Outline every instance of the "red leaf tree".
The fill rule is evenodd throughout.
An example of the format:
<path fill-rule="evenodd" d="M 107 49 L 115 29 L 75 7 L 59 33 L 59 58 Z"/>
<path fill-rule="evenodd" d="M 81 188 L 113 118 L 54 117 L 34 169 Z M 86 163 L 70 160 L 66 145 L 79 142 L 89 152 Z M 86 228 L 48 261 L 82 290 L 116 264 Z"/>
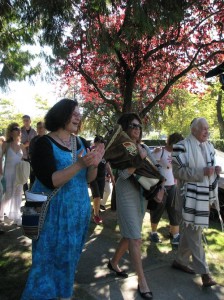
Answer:
<path fill-rule="evenodd" d="M 157 1 L 154 7 L 150 1 L 112 1 L 111 6 L 102 11 L 99 7 L 91 8 L 87 5 L 88 1 L 83 1 L 81 9 L 78 16 L 80 25 L 74 28 L 71 36 L 67 39 L 66 44 L 69 50 L 69 54 L 66 59 L 61 61 L 64 82 L 69 86 L 73 85 L 78 86 L 85 102 L 94 102 L 95 106 L 107 105 L 118 115 L 123 112 L 138 111 L 141 117 L 145 117 L 157 103 L 162 108 L 172 103 L 170 93 L 173 87 L 193 89 L 197 87 L 197 79 L 201 78 L 206 82 L 204 76 L 206 72 L 224 60 L 224 42 L 223 31 L 224 9 L 223 0 L 203 0 L 199 1 Z"/>

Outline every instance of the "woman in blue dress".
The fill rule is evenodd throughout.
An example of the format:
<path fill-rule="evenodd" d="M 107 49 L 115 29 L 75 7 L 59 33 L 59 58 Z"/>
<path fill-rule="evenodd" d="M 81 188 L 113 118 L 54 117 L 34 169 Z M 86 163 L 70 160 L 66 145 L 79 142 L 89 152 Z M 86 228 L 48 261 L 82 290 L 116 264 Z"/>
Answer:
<path fill-rule="evenodd" d="M 51 199 L 44 225 L 38 240 L 32 242 L 32 265 L 28 277 L 25 289 L 22 295 L 22 300 L 72 299 L 73 291 L 74 278 L 76 269 L 84 243 L 90 217 L 90 201 L 88 193 L 88 183 L 94 179 L 97 173 L 97 167 L 103 156 L 104 152 L 104 145 L 101 144 L 91 152 L 90 150 L 85 147 L 83 139 L 75 137 L 76 151 L 76 157 L 74 162 L 71 149 L 72 145 L 71 141 L 78 129 L 81 117 L 77 101 L 68 99 L 62 99 L 49 110 L 45 117 L 45 124 L 46 128 L 50 133 L 38 139 L 35 145 L 31 163 L 36 176 L 36 179 L 32 187 L 32 191 L 50 193 L 56 188 L 60 188 L 56 195 Z"/>

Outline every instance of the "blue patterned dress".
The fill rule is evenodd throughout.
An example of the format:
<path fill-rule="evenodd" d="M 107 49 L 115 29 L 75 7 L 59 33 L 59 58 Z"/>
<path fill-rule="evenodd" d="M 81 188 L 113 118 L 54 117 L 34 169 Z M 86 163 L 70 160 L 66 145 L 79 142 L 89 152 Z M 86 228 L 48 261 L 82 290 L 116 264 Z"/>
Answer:
<path fill-rule="evenodd" d="M 29 273 L 25 289 L 22 296 L 21 300 L 47 300 L 59 297 L 67 298 L 72 296 L 75 273 L 83 246 L 90 219 L 90 201 L 88 193 L 88 187 L 86 179 L 86 175 L 87 169 L 83 169 L 68 182 L 62 186 L 58 192 L 51 200 L 43 228 L 38 241 L 33 241 L 32 248 L 32 266 Z M 58 170 L 66 168 L 72 164 L 72 156 L 71 152 L 65 151 L 60 148 L 55 144 L 51 142 L 53 149 L 53 153 L 56 160 L 56 166 Z M 49 192 L 49 189 L 44 186 L 40 181 L 36 180 L 32 188 L 33 191 L 38 192 L 42 191 Z M 86 151 L 83 143 L 77 152 L 77 156 L 82 150 Z"/>

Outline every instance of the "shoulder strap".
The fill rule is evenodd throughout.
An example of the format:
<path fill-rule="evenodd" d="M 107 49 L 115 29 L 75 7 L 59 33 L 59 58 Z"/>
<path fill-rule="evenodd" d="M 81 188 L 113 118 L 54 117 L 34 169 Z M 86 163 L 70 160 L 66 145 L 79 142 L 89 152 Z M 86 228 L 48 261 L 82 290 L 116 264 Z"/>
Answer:
<path fill-rule="evenodd" d="M 73 155 L 73 163 L 76 162 L 77 158 L 77 151 L 76 153 L 77 149 L 77 142 L 76 137 L 72 135 L 71 138 L 72 153 Z"/>
<path fill-rule="evenodd" d="M 55 188 L 48 196 L 48 197 L 47 201 L 44 202 L 41 208 L 41 212 L 39 217 L 38 228 L 38 236 L 39 234 L 39 233 L 42 229 L 46 216 L 48 208 L 50 201 L 57 193 L 61 187 L 57 188 Z"/>
<path fill-rule="evenodd" d="M 48 196 L 48 197 L 47 201 L 44 202 L 41 209 L 41 213 L 39 219 L 38 228 L 39 232 L 40 232 L 43 226 L 46 215 L 48 208 L 50 200 L 55 196 L 60 189 L 61 187 L 57 188 L 55 188 Z M 73 163 L 75 162 L 77 157 L 76 152 L 77 148 L 76 137 L 72 135 L 71 138 L 72 151 L 73 157 Z M 50 140 L 49 138 L 48 140 Z"/>
<path fill-rule="evenodd" d="M 163 156 L 164 152 L 164 147 L 162 147 L 162 152 L 160 158 L 160 160 Z"/>
<path fill-rule="evenodd" d="M 71 139 L 72 150 L 73 158 L 73 164 L 76 160 L 76 151 L 77 147 L 76 140 L 75 136 L 72 136 Z M 44 202 L 49 202 L 56 194 L 58 191 L 62 186 L 58 188 L 55 188 L 48 196 L 48 197 L 47 201 Z M 50 141 L 51 144 L 52 142 L 46 135 L 47 140 Z"/>

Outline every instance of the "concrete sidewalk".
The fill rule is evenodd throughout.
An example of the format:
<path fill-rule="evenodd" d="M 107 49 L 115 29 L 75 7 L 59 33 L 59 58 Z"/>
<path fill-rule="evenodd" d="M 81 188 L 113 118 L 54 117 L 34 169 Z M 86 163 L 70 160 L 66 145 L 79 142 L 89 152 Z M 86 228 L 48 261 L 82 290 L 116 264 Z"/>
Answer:
<path fill-rule="evenodd" d="M 134 271 L 131 267 L 128 254 L 125 255 L 120 265 L 120 267 L 128 272 L 129 276 L 127 279 L 120 279 L 110 272 L 107 267 L 108 261 L 113 255 L 120 237 L 119 230 L 116 219 L 116 212 L 107 209 L 102 215 L 105 224 L 98 226 L 91 222 L 87 239 L 78 267 L 74 286 L 75 290 L 75 294 L 72 300 L 123 300 L 142 299 L 137 292 L 137 280 Z M 201 279 L 199 275 L 191 275 L 171 268 L 171 264 L 176 254 L 176 249 L 172 249 L 167 234 L 169 229 L 160 225 L 158 229 L 164 243 L 159 244 L 149 243 L 150 220 L 149 213 L 146 213 L 143 225 L 143 249 L 144 255 L 142 261 L 147 281 L 153 293 L 154 300 L 220 300 L 224 300 L 224 287 L 219 285 L 209 288 L 201 288 Z M 31 259 L 31 241 L 23 236 L 21 228 L 14 225 L 7 224 L 5 228 L 7 232 L 0 236 L 0 255 L 2 264 L 0 274 L 0 300 L 19 300 L 25 285 Z M 214 258 L 213 264 L 218 263 Z"/>
<path fill-rule="evenodd" d="M 130 265 L 128 253 L 124 258 L 120 266 L 129 273 L 128 279 L 120 279 L 110 272 L 107 267 L 108 259 L 112 257 L 120 237 L 116 221 L 116 212 L 108 210 L 102 213 L 104 221 L 104 225 L 97 226 L 91 222 L 89 236 L 79 264 L 76 277 L 75 294 L 75 299 L 80 300 L 123 300 L 142 299 L 137 291 L 137 278 Z M 173 250 L 168 240 L 159 245 L 147 242 L 150 228 L 149 224 L 150 220 L 148 212 L 145 214 L 143 236 L 146 241 L 143 246 L 146 253 L 143 258 L 143 265 L 146 277 L 153 294 L 153 300 L 190 300 L 194 299 L 201 300 L 224 300 L 224 287 L 219 285 L 209 288 L 203 288 L 201 285 L 201 277 L 198 275 L 191 275 L 171 268 L 171 264 L 176 254 L 176 249 Z"/>

